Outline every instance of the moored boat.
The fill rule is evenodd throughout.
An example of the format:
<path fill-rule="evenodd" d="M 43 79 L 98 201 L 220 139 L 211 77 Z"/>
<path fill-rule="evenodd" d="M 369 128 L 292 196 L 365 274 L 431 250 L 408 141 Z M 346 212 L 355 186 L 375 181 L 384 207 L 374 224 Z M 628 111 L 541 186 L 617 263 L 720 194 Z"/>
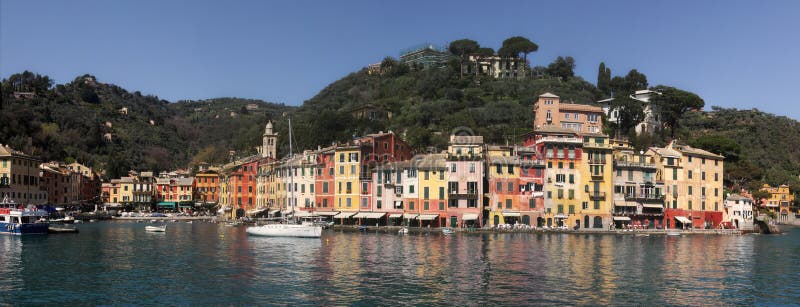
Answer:
<path fill-rule="evenodd" d="M 145 229 L 148 232 L 165 232 L 167 226 L 165 225 L 161 226 L 146 226 Z"/>
<path fill-rule="evenodd" d="M 33 234 L 48 234 L 49 223 L 40 221 L 41 218 L 47 217 L 48 213 L 46 211 L 34 209 L 26 209 L 0 208 L 0 233 L 16 235 Z"/>
<path fill-rule="evenodd" d="M 442 233 L 447 235 L 449 234 L 453 234 L 455 231 L 451 228 L 445 227 L 441 229 Z"/>
<path fill-rule="evenodd" d="M 246 232 L 251 235 L 262 236 L 285 237 L 314 238 L 318 238 L 321 236 L 322 228 L 321 226 L 317 226 L 312 223 L 304 223 L 302 224 L 268 224 L 266 225 L 247 227 Z"/>

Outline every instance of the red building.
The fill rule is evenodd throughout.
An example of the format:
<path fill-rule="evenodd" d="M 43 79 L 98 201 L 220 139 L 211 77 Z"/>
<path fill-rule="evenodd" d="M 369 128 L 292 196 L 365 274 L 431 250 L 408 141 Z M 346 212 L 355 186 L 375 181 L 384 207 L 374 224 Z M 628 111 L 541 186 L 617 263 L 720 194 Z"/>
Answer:
<path fill-rule="evenodd" d="M 334 147 L 328 147 L 319 151 L 317 155 L 317 160 L 318 164 L 315 179 L 315 210 L 322 214 L 326 214 L 320 212 L 330 212 L 334 210 L 334 196 L 335 192 L 334 188 L 335 184 L 335 159 L 334 161 L 335 151 Z"/>
<path fill-rule="evenodd" d="M 244 216 L 246 211 L 256 208 L 257 185 L 256 176 L 261 158 L 255 156 L 244 160 L 241 164 L 234 166 L 228 177 L 228 186 L 230 198 L 230 203 L 236 211 L 236 216 Z"/>

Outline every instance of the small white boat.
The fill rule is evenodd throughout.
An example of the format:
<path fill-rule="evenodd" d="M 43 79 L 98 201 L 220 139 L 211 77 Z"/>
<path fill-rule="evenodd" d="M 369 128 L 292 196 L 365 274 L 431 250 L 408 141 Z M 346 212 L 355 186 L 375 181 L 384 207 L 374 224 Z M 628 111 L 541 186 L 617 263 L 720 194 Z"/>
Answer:
<path fill-rule="evenodd" d="M 189 224 L 192 224 L 193 222 L 190 220 L 185 223 Z"/>
<path fill-rule="evenodd" d="M 320 238 L 323 227 L 314 225 L 310 223 L 305 222 L 301 225 L 293 224 L 270 224 L 259 226 L 247 227 L 246 232 L 251 235 L 261 236 L 284 237 Z"/>
<path fill-rule="evenodd" d="M 446 235 L 453 234 L 456 232 L 451 228 L 448 228 L 446 227 L 441 229 L 442 233 Z"/>
<path fill-rule="evenodd" d="M 677 232 L 669 232 L 665 235 L 670 236 L 681 236 L 681 233 Z"/>
<path fill-rule="evenodd" d="M 401 228 L 398 232 L 398 234 L 407 234 L 409 233 L 409 229 L 406 227 Z"/>
<path fill-rule="evenodd" d="M 146 226 L 145 228 L 146 232 L 165 232 L 166 230 L 166 225 L 162 226 Z"/>

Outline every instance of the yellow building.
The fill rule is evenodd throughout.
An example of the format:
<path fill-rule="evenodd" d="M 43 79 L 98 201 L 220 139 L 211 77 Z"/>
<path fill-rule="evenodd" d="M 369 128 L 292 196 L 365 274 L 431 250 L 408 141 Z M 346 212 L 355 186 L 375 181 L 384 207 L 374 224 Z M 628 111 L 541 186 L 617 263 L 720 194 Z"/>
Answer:
<path fill-rule="evenodd" d="M 40 167 L 41 161 L 38 159 L 6 146 L 0 144 L 0 201 L 4 200 L 18 204 L 42 204 L 47 202 L 47 195 L 40 185 Z"/>
<path fill-rule="evenodd" d="M 335 195 L 336 209 L 340 211 L 358 211 L 360 206 L 359 204 L 360 198 L 359 174 L 360 166 L 360 150 L 358 146 L 342 146 L 336 148 L 334 157 L 335 161 Z"/>
<path fill-rule="evenodd" d="M 580 179 L 579 192 L 580 196 L 579 201 L 580 207 L 576 208 L 574 223 L 570 222 L 569 226 L 577 225 L 583 228 L 608 229 L 612 222 L 611 213 L 613 209 L 613 165 L 612 148 L 608 136 L 601 134 L 594 134 L 588 133 L 582 135 L 583 141 L 581 158 L 579 162 Z"/>
<path fill-rule="evenodd" d="M 657 166 L 656 179 L 663 179 L 665 192 L 665 223 L 668 228 L 707 228 L 716 227 L 722 222 L 723 214 L 723 189 L 722 180 L 724 165 L 722 156 L 703 150 L 684 145 L 679 145 L 674 142 L 663 148 L 652 147 L 648 150 L 647 155 L 652 157 Z"/>
<path fill-rule="evenodd" d="M 487 163 L 488 165 L 486 174 L 488 183 L 489 195 L 489 204 L 490 208 L 488 224 L 494 226 L 505 224 L 513 225 L 520 222 L 521 210 L 519 201 L 520 189 L 520 160 L 512 146 L 487 146 Z"/>
<path fill-rule="evenodd" d="M 791 214 L 790 207 L 794 201 L 794 195 L 790 193 L 789 185 L 783 185 L 776 187 L 772 187 L 768 184 L 764 184 L 761 190 L 770 193 L 770 198 L 762 200 L 762 206 L 766 207 L 769 211 L 777 214 L 780 221 L 785 221 L 789 219 L 789 215 Z"/>
<path fill-rule="evenodd" d="M 413 158 L 406 172 L 407 176 L 405 184 L 412 184 L 416 177 L 418 184 L 418 191 L 406 191 L 412 196 L 414 192 L 418 192 L 420 220 L 424 225 L 426 219 L 431 227 L 442 227 L 446 225 L 447 218 L 446 205 L 448 200 L 446 190 L 448 183 L 447 177 L 446 154 L 427 154 L 425 155 L 418 155 Z"/>

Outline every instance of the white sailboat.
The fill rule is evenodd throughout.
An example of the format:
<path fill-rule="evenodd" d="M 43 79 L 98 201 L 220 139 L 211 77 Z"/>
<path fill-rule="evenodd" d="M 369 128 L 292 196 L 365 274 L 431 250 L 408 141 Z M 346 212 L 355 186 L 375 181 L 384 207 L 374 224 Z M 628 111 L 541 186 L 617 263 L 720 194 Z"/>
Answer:
<path fill-rule="evenodd" d="M 246 232 L 251 235 L 260 236 L 283 237 L 317 238 L 321 237 L 322 227 L 315 225 L 311 222 L 305 221 L 301 224 L 289 224 L 289 220 L 284 218 L 282 224 L 271 224 L 247 227 Z M 293 175 L 292 132 L 291 123 L 291 119 L 289 118 L 289 160 L 290 186 L 294 188 Z M 296 204 L 294 197 L 294 189 L 291 188 L 291 195 L 288 202 L 292 209 L 292 215 L 294 218 L 294 208 Z"/>

